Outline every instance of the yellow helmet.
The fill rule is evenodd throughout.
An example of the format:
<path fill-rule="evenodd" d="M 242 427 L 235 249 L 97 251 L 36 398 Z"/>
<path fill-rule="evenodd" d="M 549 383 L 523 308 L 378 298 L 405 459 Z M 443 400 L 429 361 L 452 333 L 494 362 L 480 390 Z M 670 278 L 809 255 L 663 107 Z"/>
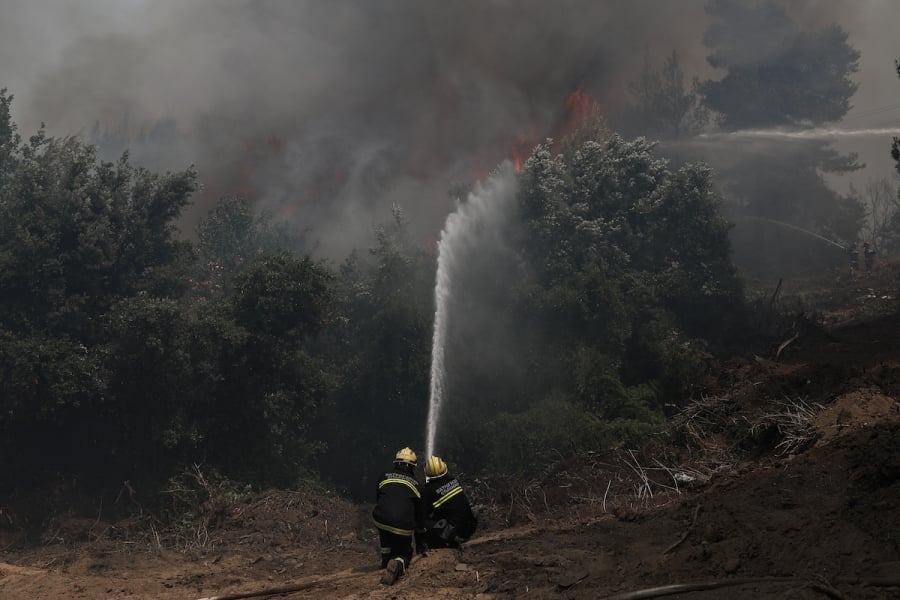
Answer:
<path fill-rule="evenodd" d="M 424 469 L 426 477 L 435 478 L 443 476 L 448 472 L 448 468 L 445 462 L 437 456 L 430 456 L 428 459 Z"/>
<path fill-rule="evenodd" d="M 396 463 L 404 463 L 416 466 L 417 457 L 414 451 L 410 447 L 405 447 L 396 453 L 394 461 Z"/>

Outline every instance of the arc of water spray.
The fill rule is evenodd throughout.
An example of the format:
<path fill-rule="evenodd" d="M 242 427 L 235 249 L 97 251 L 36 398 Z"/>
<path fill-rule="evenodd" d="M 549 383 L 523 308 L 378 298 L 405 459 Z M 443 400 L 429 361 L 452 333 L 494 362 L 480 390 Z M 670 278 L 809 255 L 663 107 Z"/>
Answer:
<path fill-rule="evenodd" d="M 881 128 L 843 129 L 821 127 L 801 130 L 767 129 L 748 129 L 729 132 L 722 132 L 702 134 L 697 138 L 710 140 L 732 138 L 765 139 L 790 139 L 797 140 L 830 139 L 851 137 L 900 136 L 900 128 L 895 127 Z"/>
<path fill-rule="evenodd" d="M 467 201 L 458 205 L 455 211 L 448 216 L 438 242 L 438 254 L 435 290 L 435 314 L 430 375 L 430 394 L 426 433 L 426 456 L 432 456 L 444 398 L 445 382 L 445 350 L 449 320 L 449 312 L 453 292 L 453 278 L 466 263 L 468 247 L 474 242 L 477 231 L 500 226 L 514 196 L 515 184 L 515 174 L 511 164 L 505 163 L 483 185 L 478 184 L 473 192 L 469 194 Z"/>
<path fill-rule="evenodd" d="M 763 217 L 741 215 L 737 218 L 749 220 L 756 220 L 770 223 L 792 229 L 796 231 L 801 232 L 819 239 L 843 250 L 847 250 L 847 247 L 837 243 L 832 240 L 808 230 L 799 227 L 791 224 Z"/>

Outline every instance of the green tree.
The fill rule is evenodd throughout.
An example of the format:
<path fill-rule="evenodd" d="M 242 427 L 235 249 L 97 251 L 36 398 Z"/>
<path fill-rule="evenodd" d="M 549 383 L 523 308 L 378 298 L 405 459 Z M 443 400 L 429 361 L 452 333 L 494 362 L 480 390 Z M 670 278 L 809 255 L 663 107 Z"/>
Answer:
<path fill-rule="evenodd" d="M 197 372 L 192 356 L 196 339 L 189 316 L 178 299 L 154 297 L 144 292 L 134 296 L 124 297 L 114 304 L 104 318 L 104 365 L 110 375 L 102 403 L 94 407 L 91 417 L 95 422 L 96 440 L 115 452 L 115 461 L 104 461 L 123 477 L 138 483 L 163 481 L 175 465 L 193 458 L 184 442 L 182 428 L 184 410 L 195 398 L 191 391 L 196 388 Z"/>
<path fill-rule="evenodd" d="M 17 131 L 17 127 L 11 117 L 10 109 L 13 98 L 12 94 L 8 94 L 6 88 L 1 88 L 0 93 L 0 185 L 4 185 L 15 170 L 21 139 Z"/>
<path fill-rule="evenodd" d="M 900 211 L 896 211 L 891 220 L 891 228 L 894 233 L 889 237 L 894 246 L 900 246 Z M 892 141 L 891 150 L 891 155 L 896 163 L 895 167 L 900 174 L 900 138 L 895 137 Z M 900 77 L 900 60 L 895 60 L 895 70 Z M 898 189 L 897 194 L 898 199 L 900 199 L 900 189 Z"/>
<path fill-rule="evenodd" d="M 143 424 L 143 412 L 128 406 L 126 374 L 111 356 L 126 340 L 111 339 L 111 333 L 125 331 L 109 325 L 130 301 L 149 322 L 175 318 L 170 302 L 187 290 L 191 256 L 190 244 L 177 238 L 174 223 L 197 186 L 194 169 L 159 176 L 131 166 L 126 155 L 115 163 L 98 161 L 95 148 L 72 138 L 49 138 L 40 130 L 23 144 L 8 113 L 12 97 L 0 91 L 0 286 L 4 290 L 0 304 L 0 355 L 0 426 L 4 456 L 21 456 L 21 460 L 7 462 L 4 477 L 10 483 L 23 473 L 42 474 L 64 471 L 99 474 L 139 463 L 138 455 L 148 449 L 138 440 L 126 441 L 122 431 L 137 432 Z M 169 338 L 143 339 L 144 345 L 166 344 Z"/>
<path fill-rule="evenodd" d="M 866 208 L 865 224 L 861 230 L 864 236 L 878 253 L 882 254 L 895 250 L 897 241 L 900 236 L 900 200 L 895 189 L 887 178 L 868 180 L 861 195 L 852 188 L 850 193 L 858 195 L 858 203 Z"/>
<path fill-rule="evenodd" d="M 677 52 L 673 50 L 660 69 L 655 68 L 647 59 L 639 80 L 630 85 L 629 90 L 634 99 L 634 104 L 626 113 L 624 127 L 625 131 L 639 135 L 646 135 L 662 139 L 677 139 L 694 136 L 700 133 L 709 120 L 708 110 L 701 104 L 698 90 L 699 80 L 695 78 L 690 88 L 685 85 L 684 74 L 681 68 Z"/>
<path fill-rule="evenodd" d="M 487 398 L 473 393 L 448 418 L 448 444 L 463 465 L 475 469 L 478 460 L 469 449 L 476 448 L 497 469 L 522 471 L 549 459 L 537 448 L 554 448 L 561 454 L 606 445 L 633 443 L 663 423 L 663 404 L 680 402 L 687 397 L 694 356 L 698 349 L 721 347 L 742 322 L 742 290 L 730 258 L 729 225 L 719 212 L 720 202 L 708 167 L 689 164 L 673 171 L 665 160 L 655 157 L 653 145 L 640 137 L 632 142 L 607 132 L 561 145 L 567 152 L 554 156 L 552 140 L 537 147 L 518 175 L 518 212 L 523 228 L 507 242 L 517 249 L 521 280 L 513 285 L 513 300 L 506 306 L 492 305 L 497 312 L 508 311 L 520 330 L 513 344 L 503 350 L 521 370 L 497 370 Z M 551 423 L 561 424 L 572 435 L 561 438 Z M 513 398 L 515 403 L 499 403 L 498 398 Z"/>
<path fill-rule="evenodd" d="M 25 330 L 46 330 L 75 336 L 87 342 L 92 341 L 99 318 L 116 298 L 142 292 L 163 296 L 177 296 L 187 288 L 191 245 L 177 239 L 174 222 L 196 188 L 196 175 L 193 170 L 160 176 L 129 166 L 126 155 L 117 163 L 97 163 L 94 149 L 73 138 L 59 140 L 45 137 L 41 131 L 13 156 L 17 168 L 0 189 L 0 215 L 4 224 L 0 230 L 0 283 L 5 291 L 0 320 Z"/>
<path fill-rule="evenodd" d="M 786 13 L 782 4 L 771 0 L 747 3 L 741 0 L 716 0 L 708 5 L 707 12 L 716 20 L 705 33 L 704 43 L 715 51 L 707 59 L 713 67 L 727 70 L 723 78 L 704 82 L 700 87 L 706 106 L 718 113 L 723 127 L 731 129 L 785 125 L 819 124 L 836 121 L 842 118 L 850 108 L 849 102 L 858 87 L 849 77 L 857 71 L 860 53 L 848 43 L 848 34 L 835 24 L 812 32 L 803 31 Z"/>
<path fill-rule="evenodd" d="M 289 485 L 302 475 L 311 473 L 319 439 L 316 429 L 325 412 L 330 384 L 329 374 L 317 349 L 317 339 L 330 318 L 332 275 L 326 266 L 309 258 L 282 252 L 257 257 L 235 280 L 234 294 L 223 301 L 225 306 L 208 308 L 202 323 L 210 347 L 218 357 L 218 382 L 189 411 L 193 425 L 185 430 L 203 431 L 203 456 L 231 476 L 261 484 Z"/>
<path fill-rule="evenodd" d="M 257 211 L 249 199 L 242 196 L 226 196 L 219 200 L 197 227 L 199 259 L 195 276 L 195 290 L 199 297 L 207 299 L 216 294 L 228 293 L 232 290 L 234 278 L 255 258 L 263 254 L 292 250 L 301 251 L 305 248 L 302 238 L 293 234 L 283 225 L 275 222 L 268 213 Z"/>
<path fill-rule="evenodd" d="M 330 428 L 325 434 L 331 443 L 321 462 L 324 475 L 363 497 L 369 497 L 374 482 L 370 481 L 401 446 L 420 446 L 427 417 L 433 308 L 434 259 L 412 242 L 400 207 L 394 207 L 393 220 L 376 230 L 376 242 L 367 255 L 353 254 L 341 266 L 337 284 L 337 300 L 334 326 L 329 335 L 329 353 L 340 376 Z"/>

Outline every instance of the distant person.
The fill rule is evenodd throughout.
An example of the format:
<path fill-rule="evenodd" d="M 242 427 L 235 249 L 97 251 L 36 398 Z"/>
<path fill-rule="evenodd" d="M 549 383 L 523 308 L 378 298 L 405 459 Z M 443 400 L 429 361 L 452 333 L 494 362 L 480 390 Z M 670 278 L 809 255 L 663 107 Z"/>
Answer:
<path fill-rule="evenodd" d="M 859 249 L 857 241 L 853 241 L 848 248 L 848 253 L 850 268 L 851 275 L 854 275 L 859 269 Z"/>
<path fill-rule="evenodd" d="M 417 455 L 407 446 L 396 453 L 391 470 L 383 474 L 378 484 L 376 494 L 376 504 L 372 513 L 374 524 L 379 531 L 381 558 L 381 567 L 385 569 L 380 582 L 391 586 L 404 574 L 413 556 L 413 536 L 424 531 L 424 513 L 419 484 L 415 477 Z"/>
<path fill-rule="evenodd" d="M 423 499 L 425 506 L 427 531 L 425 535 L 425 544 L 427 548 L 459 548 L 461 543 L 468 541 L 477 528 L 477 519 L 457 478 L 451 476 L 445 462 L 437 456 L 430 456 L 424 469 L 427 482 L 423 485 Z"/>
<path fill-rule="evenodd" d="M 869 242 L 865 242 L 863 246 L 863 252 L 865 267 L 865 272 L 870 275 L 873 265 L 876 252 Z"/>

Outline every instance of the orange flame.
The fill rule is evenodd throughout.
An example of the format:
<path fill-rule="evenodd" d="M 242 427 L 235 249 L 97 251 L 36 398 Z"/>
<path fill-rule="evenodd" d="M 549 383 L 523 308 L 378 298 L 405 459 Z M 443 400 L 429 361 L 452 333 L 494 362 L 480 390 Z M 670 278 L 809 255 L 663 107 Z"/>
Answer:
<path fill-rule="evenodd" d="M 558 150 L 559 140 L 569 135 L 591 116 L 597 101 L 583 86 L 579 85 L 576 89 L 567 96 L 564 102 L 564 109 L 563 114 L 556 126 L 552 129 L 550 137 L 558 141 L 553 150 Z M 527 133 L 520 134 L 510 149 L 510 156 L 516 171 L 520 171 L 538 142 L 539 137 L 533 126 L 529 126 Z"/>
<path fill-rule="evenodd" d="M 592 95 L 580 86 L 568 96 L 565 101 L 565 119 L 568 124 L 572 125 L 576 125 L 585 120 L 590 114 L 592 109 L 596 102 Z"/>
<path fill-rule="evenodd" d="M 510 153 L 513 164 L 516 171 L 521 171 L 525 161 L 530 155 L 537 143 L 538 137 L 536 130 L 533 126 L 529 126 L 528 132 L 519 134 L 516 141 L 513 145 Z"/>
<path fill-rule="evenodd" d="M 515 171 L 521 171 L 528 154 L 527 148 L 521 144 L 515 144 L 512 149 L 512 160 Z"/>
<path fill-rule="evenodd" d="M 557 140 L 557 149 L 560 140 L 570 135 L 586 122 L 591 116 L 598 104 L 597 100 L 586 90 L 580 85 L 565 99 L 565 109 L 563 115 L 554 132 L 554 139 Z"/>

